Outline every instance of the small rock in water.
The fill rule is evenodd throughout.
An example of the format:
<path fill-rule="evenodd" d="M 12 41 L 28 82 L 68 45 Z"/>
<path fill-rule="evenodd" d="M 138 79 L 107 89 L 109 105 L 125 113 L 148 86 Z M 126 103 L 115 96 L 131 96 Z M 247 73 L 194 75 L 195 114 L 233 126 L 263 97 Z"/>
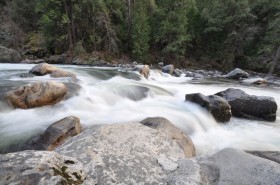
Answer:
<path fill-rule="evenodd" d="M 231 107 L 232 112 L 233 116 L 251 119 L 253 119 L 271 121 L 275 121 L 276 117 L 277 105 L 273 97 L 261 96 L 248 95 L 243 91 L 239 89 L 230 88 L 225 91 L 220 92 L 215 95 L 217 95 L 227 100 Z"/>
<path fill-rule="evenodd" d="M 167 65 L 162 67 L 162 71 L 163 73 L 167 73 L 171 75 L 173 74 L 174 70 L 174 65 L 170 64 L 172 65 Z"/>
<path fill-rule="evenodd" d="M 263 78 L 252 78 L 248 79 L 242 80 L 242 83 L 251 84 L 261 85 L 262 84 L 267 84 L 267 80 Z"/>
<path fill-rule="evenodd" d="M 51 125 L 42 133 L 32 138 L 24 144 L 21 148 L 21 150 L 46 150 L 50 151 L 55 149 L 55 148 L 63 143 L 68 139 L 74 136 L 79 134 L 81 131 L 81 126 L 79 118 L 72 116 L 70 116 L 56 122 Z"/>
<path fill-rule="evenodd" d="M 39 64 L 33 67 L 29 72 L 34 74 L 37 75 L 42 76 L 47 74 L 51 74 L 53 71 L 58 70 L 58 68 L 49 64 L 45 63 L 40 63 L 42 64 Z"/>
<path fill-rule="evenodd" d="M 138 65 L 136 66 L 135 66 L 133 70 L 136 71 L 137 71 L 143 76 L 146 78 L 148 78 L 150 73 L 150 69 L 148 65 Z"/>
<path fill-rule="evenodd" d="M 208 110 L 218 122 L 228 122 L 230 119 L 232 115 L 231 112 L 231 107 L 229 103 L 224 99 L 220 97 L 215 95 L 205 96 L 203 94 L 199 93 L 196 93 L 192 94 L 186 94 L 185 99 L 187 101 L 189 101 L 195 103 Z"/>
<path fill-rule="evenodd" d="M 5 94 L 6 99 L 13 107 L 25 109 L 39 107 L 47 105 L 53 105 L 57 103 L 62 100 L 67 93 L 67 88 L 64 84 L 56 82 L 52 82 L 51 81 L 47 82 L 41 82 L 29 84 L 18 88 L 15 90 L 10 91 Z"/>
<path fill-rule="evenodd" d="M 247 77 L 249 77 L 249 73 L 246 72 L 238 68 L 235 69 L 227 74 L 226 77 L 232 79 L 249 78 Z"/>

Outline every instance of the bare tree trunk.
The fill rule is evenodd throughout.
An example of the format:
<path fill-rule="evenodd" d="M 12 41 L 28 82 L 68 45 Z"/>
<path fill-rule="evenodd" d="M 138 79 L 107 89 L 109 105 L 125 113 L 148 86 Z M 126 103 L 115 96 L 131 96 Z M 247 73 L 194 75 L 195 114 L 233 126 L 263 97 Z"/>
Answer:
<path fill-rule="evenodd" d="M 132 8 L 132 4 L 131 0 L 127 0 L 127 17 L 128 33 L 128 37 L 127 48 L 130 49 L 131 43 L 131 34 L 132 18 L 132 14 L 131 10 Z"/>
<path fill-rule="evenodd" d="M 268 73 L 267 76 L 271 76 L 273 74 L 275 67 L 278 62 L 278 61 L 280 58 L 280 46 L 279 46 L 273 58 L 272 64 Z"/>
<path fill-rule="evenodd" d="M 74 18 L 73 13 L 73 1 L 71 0 L 70 7 L 70 20 L 71 24 L 72 34 L 73 45 L 77 44 L 76 43 L 76 39 L 75 24 L 74 20 L 73 16 Z"/>

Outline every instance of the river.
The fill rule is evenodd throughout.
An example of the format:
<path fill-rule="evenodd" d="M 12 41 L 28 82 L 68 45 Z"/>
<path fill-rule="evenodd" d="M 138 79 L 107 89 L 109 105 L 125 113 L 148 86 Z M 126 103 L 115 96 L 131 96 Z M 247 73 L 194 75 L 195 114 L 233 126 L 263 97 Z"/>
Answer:
<path fill-rule="evenodd" d="M 193 80 L 187 77 L 173 77 L 167 74 L 163 75 L 156 71 L 152 71 L 148 80 L 144 78 L 135 72 L 130 72 L 120 68 L 103 68 L 65 65 L 57 65 L 66 70 L 74 72 L 79 80 L 77 83 L 81 88 L 77 93 L 75 90 L 77 85 L 71 83 L 70 78 L 52 78 L 48 75 L 35 77 L 24 75 L 26 77 L 20 77 L 20 74 L 27 73 L 35 65 L 31 64 L 0 64 L 0 152 L 4 152 L 8 149 L 13 147 L 15 148 L 30 137 L 44 130 L 51 124 L 67 116 L 76 116 L 80 118 L 82 126 L 85 129 L 93 125 L 104 124 L 115 124 L 133 122 L 138 122 L 148 117 L 161 116 L 168 119 L 190 136 L 195 145 L 198 155 L 212 154 L 226 147 L 231 147 L 246 150 L 280 150 L 280 109 L 277 110 L 277 118 L 275 122 L 256 121 L 234 118 L 227 124 L 219 124 L 204 110 L 198 106 L 184 101 L 185 94 L 199 92 L 205 95 L 213 94 L 231 87 L 242 89 L 248 94 L 274 97 L 279 107 L 280 104 L 280 87 L 267 87 L 247 86 L 232 81 L 224 82 L 207 79 Z M 48 106 L 26 110 L 18 109 L 13 109 L 7 106 L 3 97 L 3 94 L 10 89 L 25 84 L 38 81 L 47 81 L 52 80 L 67 83 L 71 90 L 72 96 L 61 102 L 53 106 Z"/>

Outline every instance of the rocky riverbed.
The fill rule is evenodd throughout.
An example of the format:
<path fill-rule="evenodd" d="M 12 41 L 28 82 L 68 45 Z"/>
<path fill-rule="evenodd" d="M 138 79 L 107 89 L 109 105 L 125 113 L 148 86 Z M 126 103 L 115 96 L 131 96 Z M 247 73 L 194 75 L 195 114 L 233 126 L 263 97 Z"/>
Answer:
<path fill-rule="evenodd" d="M 92 69 L 91 67 L 74 68 L 65 66 L 55 66 L 43 63 L 35 66 L 31 65 L 16 66 L 12 70 L 10 64 L 2 65 L 1 77 L 0 125 L 2 137 L 0 161 L 0 184 L 167 184 L 230 185 L 238 184 L 243 185 L 260 184 L 275 185 L 280 183 L 280 161 L 279 112 L 277 108 L 280 99 L 277 95 L 278 86 L 269 82 L 245 83 L 243 79 L 250 78 L 250 73 L 237 69 L 225 75 L 219 72 L 187 71 L 176 69 L 172 65 L 162 66 L 160 70 L 147 65 L 135 64 L 121 68 Z M 239 131 L 244 131 L 242 138 L 234 138 Z M 210 86 L 218 79 L 217 87 Z M 253 133 L 248 136 L 245 130 Z M 221 141 L 223 137 L 227 137 L 226 141 Z M 32 128 L 39 128 L 35 133 Z M 259 133 L 257 140 L 254 135 Z M 211 134 L 215 130 L 216 136 Z M 196 86 L 199 81 L 202 85 Z"/>

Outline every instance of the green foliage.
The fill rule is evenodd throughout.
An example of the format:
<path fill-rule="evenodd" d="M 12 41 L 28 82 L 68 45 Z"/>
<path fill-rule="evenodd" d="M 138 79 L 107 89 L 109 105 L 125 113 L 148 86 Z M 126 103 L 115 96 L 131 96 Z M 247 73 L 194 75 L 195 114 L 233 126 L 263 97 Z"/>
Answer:
<path fill-rule="evenodd" d="M 132 44 L 132 53 L 134 58 L 139 59 L 145 59 L 147 56 L 149 48 L 150 34 L 151 30 L 150 25 L 148 11 L 148 6 L 147 1 L 142 2 L 140 1 L 135 1 L 132 8 L 133 12 L 132 19 L 132 32 L 131 36 Z"/>
<path fill-rule="evenodd" d="M 275 62 L 279 61 L 278 53 L 280 45 L 280 0 L 182 0 L 178 1 L 170 0 L 128 0 L 122 1 L 108 0 L 10 0 L 3 3 L 5 9 L 13 21 L 26 32 L 42 33 L 50 53 L 57 53 L 69 51 L 74 54 L 80 54 L 85 52 L 120 53 L 130 54 L 133 59 L 144 61 L 152 53 L 156 53 L 167 58 L 178 59 L 190 57 L 206 64 L 210 61 L 221 69 L 228 70 L 234 67 L 244 67 L 249 69 L 266 70 Z"/>

